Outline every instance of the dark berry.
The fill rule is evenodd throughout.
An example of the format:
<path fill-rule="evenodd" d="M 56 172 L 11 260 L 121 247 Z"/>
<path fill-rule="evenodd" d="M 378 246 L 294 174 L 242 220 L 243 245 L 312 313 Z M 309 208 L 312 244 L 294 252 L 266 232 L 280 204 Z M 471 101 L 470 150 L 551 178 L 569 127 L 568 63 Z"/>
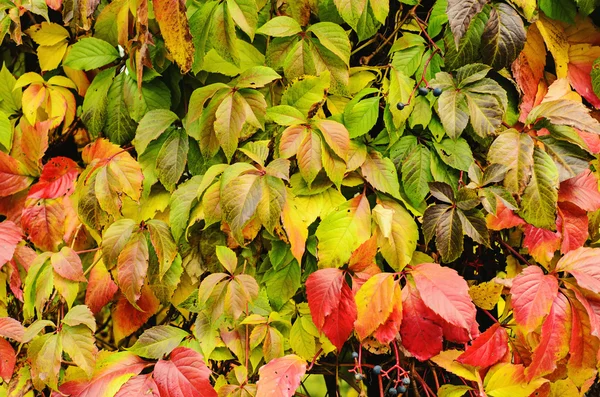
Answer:
<path fill-rule="evenodd" d="M 401 386 L 398 388 L 398 392 L 401 393 L 401 394 L 406 392 L 407 390 L 407 388 L 406 387 L 402 385 L 403 386 Z"/>
<path fill-rule="evenodd" d="M 433 89 L 433 94 L 435 97 L 439 97 L 442 93 L 442 89 L 438 87 Z"/>
<path fill-rule="evenodd" d="M 398 103 L 397 104 L 397 109 L 399 110 L 403 110 L 405 108 L 405 104 L 400 102 Z"/>
<path fill-rule="evenodd" d="M 357 352 L 352 352 L 351 356 L 352 356 L 353 359 L 358 359 L 359 356 Z"/>
<path fill-rule="evenodd" d="M 356 373 L 355 376 L 355 380 L 360 381 L 363 379 L 363 375 L 359 373 Z"/>
<path fill-rule="evenodd" d="M 394 396 L 398 394 L 398 392 L 396 388 L 392 387 L 388 390 L 388 393 L 389 395 Z"/>
<path fill-rule="evenodd" d="M 429 93 L 429 89 L 426 87 L 419 87 L 418 89 L 418 93 L 423 96 L 425 96 Z"/>
<path fill-rule="evenodd" d="M 375 365 L 372 370 L 373 374 L 378 375 L 381 373 L 382 367 L 379 365 Z"/>

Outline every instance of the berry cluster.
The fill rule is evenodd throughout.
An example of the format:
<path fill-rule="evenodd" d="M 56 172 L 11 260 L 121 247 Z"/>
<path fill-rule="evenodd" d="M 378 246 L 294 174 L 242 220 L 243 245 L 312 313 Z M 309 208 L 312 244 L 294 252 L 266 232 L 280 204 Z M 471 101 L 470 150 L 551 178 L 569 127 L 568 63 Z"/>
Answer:
<path fill-rule="evenodd" d="M 419 95 L 424 96 L 425 96 L 429 93 L 430 89 L 427 87 L 419 87 L 417 91 Z M 437 87 L 432 90 L 433 94 L 435 97 L 439 97 L 442 93 L 442 88 L 438 87 Z M 398 102 L 396 106 L 398 110 L 403 110 L 407 104 L 405 104 L 401 102 Z"/>
<path fill-rule="evenodd" d="M 396 380 L 393 387 L 388 388 L 387 394 L 391 396 L 397 396 L 395 395 L 406 393 L 407 389 L 411 382 L 407 372 L 397 364 L 385 371 L 380 365 L 374 365 L 371 370 L 372 374 L 376 376 L 380 376 L 390 379 L 389 375 L 392 371 L 397 370 Z M 352 352 L 352 357 L 355 361 L 355 368 L 349 371 L 355 373 L 354 377 L 358 383 L 366 378 L 361 369 L 361 364 L 359 359 L 360 355 L 356 352 Z"/>

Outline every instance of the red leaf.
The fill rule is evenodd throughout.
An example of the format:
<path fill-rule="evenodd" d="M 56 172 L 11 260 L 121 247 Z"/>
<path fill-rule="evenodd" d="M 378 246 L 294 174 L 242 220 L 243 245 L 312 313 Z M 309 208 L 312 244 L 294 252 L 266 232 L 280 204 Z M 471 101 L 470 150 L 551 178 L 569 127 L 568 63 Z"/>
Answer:
<path fill-rule="evenodd" d="M 5 221 L 0 223 L 0 269 L 10 260 L 11 260 L 13 256 L 18 243 L 22 240 L 22 233 L 20 229 L 16 224 L 11 221 Z"/>
<path fill-rule="evenodd" d="M 583 246 L 588 238 L 588 219 L 586 211 L 581 209 L 575 205 L 567 202 L 558 203 L 558 215 L 557 228 L 561 231 L 562 235 L 561 253 L 563 254 Z"/>
<path fill-rule="evenodd" d="M 568 80 L 576 91 L 596 108 L 600 108 L 600 99 L 595 94 L 592 87 L 591 76 L 592 64 L 593 60 L 583 63 L 570 61 L 568 65 Z M 574 49 L 573 45 L 570 49 Z"/>
<path fill-rule="evenodd" d="M 569 344 L 569 358 L 567 368 L 570 379 L 579 387 L 591 379 L 595 378 L 596 372 L 596 361 L 598 350 L 600 346 L 600 341 L 597 337 L 592 335 L 591 328 L 590 318 L 584 304 L 570 294 L 569 299 L 571 305 L 572 321 L 571 336 Z"/>
<path fill-rule="evenodd" d="M 459 356 L 457 360 L 463 364 L 486 368 L 491 366 L 501 360 L 508 350 L 508 335 L 505 329 L 496 323 L 474 340 L 471 345 L 466 348 L 464 353 Z"/>
<path fill-rule="evenodd" d="M 589 291 L 581 289 L 576 286 L 569 283 L 565 283 L 566 287 L 570 290 L 574 292 L 577 299 L 583 306 L 588 314 L 588 318 L 590 323 L 590 333 L 595 336 L 600 337 L 600 296 Z"/>
<path fill-rule="evenodd" d="M 104 351 L 100 353 L 95 368 L 91 381 L 83 371 L 80 371 L 80 376 L 62 384 L 59 389 L 61 393 L 75 397 L 104 397 L 108 384 L 121 384 L 127 380 L 127 376 L 134 376 L 140 373 L 149 363 L 141 359 L 137 356 L 128 352 L 112 352 Z"/>
<path fill-rule="evenodd" d="M 524 228 L 524 233 L 523 246 L 529 250 L 529 254 L 538 262 L 544 264 L 548 264 L 552 259 L 556 251 L 560 248 L 561 240 L 561 236 L 560 232 L 555 232 L 545 229 L 540 228 L 527 224 Z"/>
<path fill-rule="evenodd" d="M 453 269 L 433 263 L 426 263 L 413 267 L 410 273 L 414 278 L 416 287 L 424 303 L 434 312 L 451 324 L 464 329 L 470 332 L 475 321 L 476 309 L 470 298 L 469 292 L 469 288 L 465 280 Z"/>
<path fill-rule="evenodd" d="M 79 282 L 83 282 L 87 281 L 84 275 L 81 260 L 78 254 L 72 249 L 66 246 L 57 253 L 54 253 L 51 257 L 51 263 L 55 272 L 62 277 L 69 280 Z"/>
<path fill-rule="evenodd" d="M 259 379 L 258 383 L 257 396 L 266 397 L 293 397 L 306 371 L 306 361 L 295 355 L 288 355 L 283 357 L 275 359 L 263 366 L 259 370 Z"/>
<path fill-rule="evenodd" d="M 24 166 L 15 159 L 0 151 L 0 197 L 4 197 L 9 196 L 27 188 L 33 180 L 33 177 L 28 176 Z"/>
<path fill-rule="evenodd" d="M 115 397 L 160 397 L 158 387 L 153 379 L 151 374 L 147 374 L 145 375 L 138 375 L 128 380 L 121 388 Z"/>
<path fill-rule="evenodd" d="M 542 325 L 540 342 L 533 352 L 531 364 L 525 370 L 525 374 L 528 381 L 543 376 L 552 372 L 557 368 L 557 362 L 565 357 L 569 351 L 569 340 L 571 325 L 571 309 L 566 297 L 562 293 L 558 293 L 555 297 L 550 312 Z"/>
<path fill-rule="evenodd" d="M 25 330 L 22 324 L 18 321 L 12 318 L 8 317 L 0 318 L 0 336 L 10 338 L 18 342 L 22 342 L 24 335 Z"/>
<path fill-rule="evenodd" d="M 169 360 L 159 360 L 154 369 L 154 377 L 159 390 L 161 397 L 216 397 L 217 395 L 209 380 L 211 372 L 203 361 L 203 356 L 190 348 L 178 347 L 172 351 Z"/>
<path fill-rule="evenodd" d="M 136 302 L 141 311 L 132 306 L 124 295 L 121 296 L 112 314 L 114 335 L 116 342 L 138 330 L 151 317 L 158 311 L 160 302 L 155 296 L 149 287 L 146 285 L 142 288 L 140 299 Z"/>
<path fill-rule="evenodd" d="M 16 362 L 16 355 L 14 350 L 8 341 L 4 339 L 0 338 L 0 376 L 6 383 L 10 380 L 13 374 L 14 369 Z"/>
<path fill-rule="evenodd" d="M 558 279 L 553 275 L 545 275 L 539 266 L 529 266 L 520 274 L 515 278 L 511 289 L 513 310 L 514 310 L 515 321 L 521 326 L 526 334 L 535 330 L 542 322 L 544 318 L 550 311 L 558 292 Z"/>
<path fill-rule="evenodd" d="M 45 164 L 39 181 L 30 189 L 29 198 L 45 198 L 49 199 L 56 198 L 63 196 L 71 195 L 75 188 L 75 182 L 78 175 L 79 169 L 76 163 L 71 159 L 64 157 L 55 157 Z"/>
<path fill-rule="evenodd" d="M 325 334 L 340 352 L 344 343 L 348 338 L 352 331 L 357 314 L 357 310 L 352 291 L 344 279 L 344 272 L 338 268 L 320 269 L 311 274 L 307 280 L 306 284 L 308 303 L 313 321 L 318 329 Z"/>
<path fill-rule="evenodd" d="M 378 341 L 383 344 L 388 344 L 394 340 L 399 332 L 403 317 L 401 287 L 398 281 L 395 285 L 393 300 L 393 308 L 392 312 L 385 321 L 385 322 L 378 327 L 373 334 Z"/>
<path fill-rule="evenodd" d="M 411 282 L 408 282 L 402 290 L 403 319 L 400 330 L 403 346 L 414 356 L 421 361 L 425 361 L 438 354 L 442 349 L 442 329 L 434 320 L 437 316 L 425 305 L 420 296 L 419 292 Z"/>
<path fill-rule="evenodd" d="M 501 200 L 497 199 L 496 215 L 492 214 L 488 214 L 486 217 L 486 223 L 488 228 L 492 230 L 501 230 L 511 228 L 520 225 L 525 224 L 525 221 L 518 216 L 514 214 L 514 212 L 506 207 Z"/>
<path fill-rule="evenodd" d="M 598 188 L 598 179 L 595 174 L 588 170 L 587 170 L 574 177 L 562 182 L 559 189 L 558 200 L 560 202 L 570 202 L 576 205 L 580 208 L 587 211 L 594 211 L 600 209 L 600 192 Z"/>
<path fill-rule="evenodd" d="M 96 315 L 107 303 L 111 301 L 118 288 L 112 279 L 102 260 L 99 261 L 90 272 L 88 284 L 86 291 L 85 303 L 90 309 Z"/>
<path fill-rule="evenodd" d="M 560 272 L 565 271 L 574 276 L 580 286 L 596 293 L 600 293 L 600 266 L 598 266 L 600 255 L 600 249 L 585 247 L 581 247 L 564 255 L 558 262 L 554 272 Z"/>

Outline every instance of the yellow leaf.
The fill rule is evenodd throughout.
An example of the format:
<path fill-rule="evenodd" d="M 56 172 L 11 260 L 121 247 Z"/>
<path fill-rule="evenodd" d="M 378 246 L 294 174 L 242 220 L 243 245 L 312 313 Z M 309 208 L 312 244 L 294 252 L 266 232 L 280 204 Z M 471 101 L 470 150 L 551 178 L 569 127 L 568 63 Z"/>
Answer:
<path fill-rule="evenodd" d="M 154 0 L 153 3 L 155 15 L 167 48 L 173 59 L 179 66 L 182 72 L 186 73 L 191 69 L 194 58 L 194 46 L 187 19 L 185 3 L 181 0 Z"/>
<path fill-rule="evenodd" d="M 535 390 L 548 381 L 547 379 L 539 378 L 528 383 L 525 378 L 523 365 L 516 365 L 508 363 L 499 363 L 492 367 L 486 375 L 484 382 L 485 392 L 491 397 L 529 397 Z"/>
<path fill-rule="evenodd" d="M 59 86 L 63 87 L 76 89 L 77 88 L 74 82 L 68 78 L 63 76 L 57 75 L 59 76 L 54 76 L 49 79 L 48 82 L 49 85 Z"/>
<path fill-rule="evenodd" d="M 535 13 L 537 6 L 536 0 L 511 0 L 512 3 L 516 5 L 522 9 L 523 13 L 527 20 L 531 21 L 531 20 Z"/>
<path fill-rule="evenodd" d="M 469 294 L 474 303 L 479 307 L 486 310 L 492 310 L 497 304 L 503 290 L 503 286 L 492 281 L 488 281 L 475 285 L 471 286 L 469 290 Z"/>
<path fill-rule="evenodd" d="M 357 319 L 355 323 L 355 329 L 360 339 L 363 340 L 371 334 L 382 324 L 386 321 L 394 308 L 395 288 L 394 277 L 392 273 L 380 273 L 369 278 L 361 287 L 356 294 L 355 298 L 357 305 Z"/>
<path fill-rule="evenodd" d="M 551 389 L 549 397 L 579 397 L 580 395 L 579 391 L 571 379 L 567 378 L 568 379 L 559 380 L 551 384 Z"/>
<path fill-rule="evenodd" d="M 549 50 L 552 54 L 554 58 L 556 66 L 556 73 L 558 78 L 563 78 L 567 77 L 569 58 L 569 43 L 565 31 L 558 21 L 552 20 L 543 15 L 542 15 L 536 24 Z"/>
<path fill-rule="evenodd" d="M 440 387 L 438 391 L 438 397 L 462 397 L 470 390 L 474 389 L 470 387 L 465 385 L 459 385 L 445 384 Z"/>
<path fill-rule="evenodd" d="M 46 71 L 56 69 L 62 60 L 65 53 L 68 45 L 67 41 L 63 41 L 56 44 L 52 46 L 39 46 L 37 52 L 40 65 L 42 71 Z"/>
<path fill-rule="evenodd" d="M 36 73 L 32 72 L 28 72 L 24 74 L 15 82 L 13 89 L 14 90 L 24 87 L 33 83 L 43 83 L 45 82 L 42 76 Z"/>
<path fill-rule="evenodd" d="M 23 92 L 22 101 L 23 112 L 28 121 L 31 125 L 35 125 L 37 117 L 37 111 L 44 101 L 46 97 L 46 89 L 44 85 L 40 84 L 33 84 Z"/>
<path fill-rule="evenodd" d="M 46 22 L 42 22 L 41 25 L 36 25 L 29 28 L 26 32 L 38 45 L 43 46 L 52 46 L 64 41 L 64 43 L 69 36 L 69 32 L 64 28 L 58 24 Z"/>
<path fill-rule="evenodd" d="M 431 359 L 434 363 L 448 371 L 464 379 L 476 382 L 480 382 L 479 374 L 475 368 L 467 365 L 463 365 L 455 360 L 464 352 L 457 350 L 446 350 Z"/>
<path fill-rule="evenodd" d="M 76 86 L 78 93 L 81 97 L 84 97 L 90 84 L 90 82 L 85 72 L 80 70 L 76 70 L 71 68 L 67 66 L 63 66 L 63 70 L 68 78 L 73 81 Z"/>

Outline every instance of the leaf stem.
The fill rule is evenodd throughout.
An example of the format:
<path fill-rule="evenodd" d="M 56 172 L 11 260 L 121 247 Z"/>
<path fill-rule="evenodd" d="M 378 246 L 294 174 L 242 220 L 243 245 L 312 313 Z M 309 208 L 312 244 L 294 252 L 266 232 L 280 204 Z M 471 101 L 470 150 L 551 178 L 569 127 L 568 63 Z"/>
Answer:
<path fill-rule="evenodd" d="M 519 259 L 525 264 L 531 267 L 531 263 L 526 260 L 522 255 L 506 242 L 500 237 L 497 239 L 499 243 L 511 253 Z"/>

